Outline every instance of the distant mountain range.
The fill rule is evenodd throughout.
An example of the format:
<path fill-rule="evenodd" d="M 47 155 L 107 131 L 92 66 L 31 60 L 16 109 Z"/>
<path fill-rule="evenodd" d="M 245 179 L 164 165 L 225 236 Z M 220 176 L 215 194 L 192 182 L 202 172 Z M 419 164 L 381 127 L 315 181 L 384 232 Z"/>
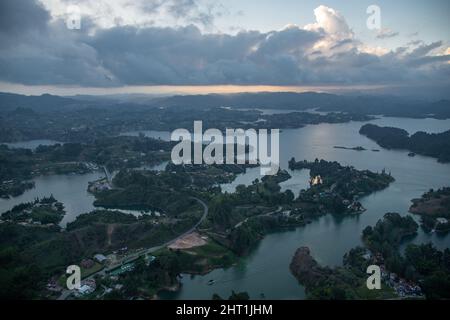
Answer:
<path fill-rule="evenodd" d="M 142 106 L 171 108 L 180 107 L 199 108 L 199 109 L 215 107 L 279 109 L 305 110 L 315 108 L 321 111 L 349 112 L 359 114 L 369 114 L 402 117 L 422 118 L 429 117 L 441 119 L 450 118 L 450 100 L 442 100 L 433 102 L 388 96 L 356 96 L 309 92 L 304 93 L 282 92 L 262 92 L 260 93 L 218 94 L 196 95 L 177 95 L 166 97 L 160 97 L 140 95 L 83 96 L 63 97 L 46 94 L 39 96 L 29 96 L 7 93 L 0 93 L 0 112 L 10 111 L 20 108 L 30 109 L 37 112 L 46 112 L 63 108 L 92 107 L 100 106 L 104 107 L 114 105 L 115 107 L 137 105 Z"/>
<path fill-rule="evenodd" d="M 441 100 L 436 102 L 432 102 L 402 98 L 391 96 L 351 96 L 322 93 L 309 92 L 303 93 L 281 92 L 277 93 L 269 92 L 261 93 L 245 93 L 225 95 L 214 94 L 204 95 L 199 95 L 173 96 L 153 99 L 150 103 L 166 107 L 181 107 L 186 106 L 203 108 L 210 107 L 259 108 L 303 110 L 315 108 L 321 111 L 325 111 L 348 112 L 360 114 L 369 114 L 402 117 L 409 117 L 418 118 L 431 117 L 443 119 L 450 118 L 450 100 Z"/>
<path fill-rule="evenodd" d="M 0 112 L 9 111 L 14 110 L 18 108 L 22 108 L 31 109 L 35 111 L 48 111 L 55 108 L 60 108 L 72 105 L 79 104 L 76 100 L 66 98 L 52 95 L 48 94 L 44 94 L 40 96 L 29 96 L 16 94 L 6 93 L 0 93 Z"/>

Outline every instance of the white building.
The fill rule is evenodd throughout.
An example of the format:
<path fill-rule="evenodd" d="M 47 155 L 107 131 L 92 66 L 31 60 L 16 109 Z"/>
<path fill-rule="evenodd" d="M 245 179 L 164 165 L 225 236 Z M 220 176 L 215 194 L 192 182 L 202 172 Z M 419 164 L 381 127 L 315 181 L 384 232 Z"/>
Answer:
<path fill-rule="evenodd" d="M 106 261 L 108 259 L 102 254 L 96 254 L 94 257 L 94 259 L 100 263 L 102 263 Z"/>

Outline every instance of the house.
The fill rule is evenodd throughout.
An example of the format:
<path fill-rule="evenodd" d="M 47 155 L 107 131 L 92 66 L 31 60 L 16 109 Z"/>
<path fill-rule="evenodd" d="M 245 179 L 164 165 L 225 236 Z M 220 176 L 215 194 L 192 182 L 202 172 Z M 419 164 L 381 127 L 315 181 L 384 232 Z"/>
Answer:
<path fill-rule="evenodd" d="M 390 280 L 396 282 L 398 278 L 397 274 L 395 273 L 390 273 Z"/>
<path fill-rule="evenodd" d="M 92 259 L 83 259 L 80 264 L 81 267 L 85 269 L 89 269 L 93 267 L 95 263 Z"/>
<path fill-rule="evenodd" d="M 282 212 L 283 217 L 290 217 L 291 213 L 291 210 L 286 210 Z"/>
<path fill-rule="evenodd" d="M 315 177 L 312 177 L 310 180 L 310 186 L 320 185 L 323 184 L 323 181 L 320 175 L 319 175 Z"/>
<path fill-rule="evenodd" d="M 156 257 L 152 255 L 146 255 L 145 258 L 146 265 L 150 265 L 155 259 L 156 261 Z"/>
<path fill-rule="evenodd" d="M 362 256 L 366 261 L 370 261 L 372 258 L 372 254 L 369 252 L 367 252 Z"/>
<path fill-rule="evenodd" d="M 96 288 L 96 281 L 93 279 L 88 279 L 86 280 L 85 280 L 81 283 L 84 285 L 86 285 L 94 289 L 93 290 L 97 289 Z"/>
<path fill-rule="evenodd" d="M 56 292 L 61 292 L 63 289 L 59 284 L 57 280 L 57 278 L 53 277 L 55 278 L 50 279 L 46 286 L 46 287 L 49 291 Z"/>
<path fill-rule="evenodd" d="M 122 253 L 126 253 L 128 251 L 128 247 L 124 247 L 118 250 L 120 251 L 118 252 Z"/>
<path fill-rule="evenodd" d="M 94 259 L 100 263 L 102 263 L 106 262 L 107 258 L 102 254 L 96 254 L 94 257 Z"/>
<path fill-rule="evenodd" d="M 107 263 L 111 265 L 113 265 L 117 263 L 118 261 L 117 253 L 112 253 L 114 254 L 110 254 L 106 257 L 107 259 Z"/>
<path fill-rule="evenodd" d="M 86 285 L 82 285 L 78 290 L 78 295 L 86 295 L 91 293 L 95 291 L 95 289 L 90 286 L 85 284 Z"/>

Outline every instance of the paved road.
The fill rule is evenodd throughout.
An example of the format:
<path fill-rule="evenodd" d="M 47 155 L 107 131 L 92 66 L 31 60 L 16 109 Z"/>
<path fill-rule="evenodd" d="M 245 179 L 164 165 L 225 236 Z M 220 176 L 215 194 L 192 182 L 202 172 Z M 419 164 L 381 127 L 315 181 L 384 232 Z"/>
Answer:
<path fill-rule="evenodd" d="M 127 256 L 126 262 L 135 260 L 138 258 L 147 254 L 155 252 L 161 249 L 170 245 L 180 239 L 196 230 L 199 225 L 205 220 L 208 214 L 209 209 L 206 203 L 200 199 L 195 197 L 191 197 L 198 202 L 203 206 L 203 214 L 199 221 L 190 229 L 182 234 L 173 239 L 172 239 L 161 245 L 149 248 L 142 251 L 133 255 Z M 65 289 L 57 299 L 58 300 L 65 300 L 69 295 L 73 293 L 73 291 Z M 95 273 L 82 280 L 93 279 L 97 274 L 102 276 L 106 274 L 106 269 L 103 269 Z"/>
<path fill-rule="evenodd" d="M 264 216 L 268 216 L 281 211 L 282 210 L 282 206 L 279 206 L 277 209 L 277 210 L 262 214 L 257 216 L 252 216 L 255 217 Z M 235 229 L 239 227 L 243 224 L 247 222 L 249 218 L 245 218 L 245 219 L 237 223 L 233 228 Z"/>
<path fill-rule="evenodd" d="M 201 199 L 194 197 L 191 198 L 194 199 L 200 203 L 203 207 L 203 214 L 199 221 L 190 229 L 182 234 L 173 239 L 172 239 L 161 245 L 153 247 L 146 249 L 142 252 L 137 253 L 134 255 L 130 255 L 128 259 L 126 260 L 135 260 L 135 258 L 142 256 L 149 253 L 152 253 L 170 245 L 180 239 L 196 230 L 198 226 L 202 223 L 207 216 L 208 214 L 208 207 L 205 202 L 204 203 Z"/>
<path fill-rule="evenodd" d="M 107 168 L 105 167 L 107 166 L 103 166 L 102 168 L 104 172 L 106 178 L 109 184 L 112 185 L 112 179 L 110 174 Z"/>

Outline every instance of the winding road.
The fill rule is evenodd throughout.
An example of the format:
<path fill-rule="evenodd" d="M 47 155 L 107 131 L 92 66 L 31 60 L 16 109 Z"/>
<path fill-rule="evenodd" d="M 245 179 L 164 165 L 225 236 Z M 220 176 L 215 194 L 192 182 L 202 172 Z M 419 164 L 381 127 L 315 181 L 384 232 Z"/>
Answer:
<path fill-rule="evenodd" d="M 173 239 L 168 241 L 163 244 L 157 246 L 151 247 L 137 253 L 127 256 L 121 263 L 127 263 L 135 260 L 150 253 L 152 253 L 170 245 L 180 239 L 196 230 L 199 225 L 205 220 L 208 214 L 209 210 L 208 206 L 204 201 L 200 199 L 195 197 L 190 197 L 195 200 L 201 204 L 203 208 L 203 214 L 199 221 L 191 228 L 182 234 Z M 74 290 L 65 289 L 57 299 L 58 300 L 64 300 L 72 294 Z M 104 267 L 103 269 L 82 280 L 93 279 L 97 274 L 102 276 L 106 274 L 106 270 Z"/>

